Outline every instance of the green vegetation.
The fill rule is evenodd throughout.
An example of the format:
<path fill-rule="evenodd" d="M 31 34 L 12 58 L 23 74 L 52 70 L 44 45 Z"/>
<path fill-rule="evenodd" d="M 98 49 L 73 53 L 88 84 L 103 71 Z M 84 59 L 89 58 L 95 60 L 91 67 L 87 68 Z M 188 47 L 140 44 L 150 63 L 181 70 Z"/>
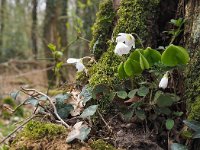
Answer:
<path fill-rule="evenodd" d="M 36 121 L 30 121 L 24 128 L 21 133 L 19 133 L 18 137 L 25 137 L 29 139 L 38 139 L 42 138 L 46 136 L 53 136 L 61 134 L 65 132 L 66 132 L 66 130 L 63 126 L 54 124 L 53 123 L 49 123 Z"/>
<path fill-rule="evenodd" d="M 115 150 L 117 149 L 113 147 L 115 146 L 113 146 L 110 144 L 109 144 L 106 142 L 100 139 L 98 140 L 91 143 L 93 144 L 90 145 L 93 150 Z"/>
<path fill-rule="evenodd" d="M 93 38 L 90 44 L 90 48 L 96 59 L 99 59 L 102 54 L 102 53 L 106 51 L 108 47 L 108 45 L 107 41 L 110 39 L 111 39 L 112 32 L 114 25 L 115 12 L 113 6 L 113 1 L 111 0 L 105 0 L 100 3 L 99 12 L 97 13 L 97 17 L 95 23 L 92 28 Z"/>

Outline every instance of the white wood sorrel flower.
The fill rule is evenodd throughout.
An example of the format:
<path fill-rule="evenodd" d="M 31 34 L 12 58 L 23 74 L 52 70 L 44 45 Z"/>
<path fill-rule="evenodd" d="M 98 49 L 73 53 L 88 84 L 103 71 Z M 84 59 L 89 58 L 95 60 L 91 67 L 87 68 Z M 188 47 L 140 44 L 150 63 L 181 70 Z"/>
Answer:
<path fill-rule="evenodd" d="M 123 33 L 119 33 L 117 38 L 116 39 L 117 44 L 114 51 L 115 53 L 121 56 L 124 54 L 128 54 L 130 52 L 131 48 L 135 48 L 135 38 L 130 34 Z"/>
<path fill-rule="evenodd" d="M 84 70 L 85 68 L 85 66 L 83 64 L 82 59 L 69 58 L 67 61 L 67 63 L 75 64 L 76 65 L 76 69 L 79 70 L 76 72 L 80 72 Z"/>
<path fill-rule="evenodd" d="M 159 88 L 162 88 L 163 89 L 167 88 L 168 84 L 168 74 L 170 73 L 166 72 L 162 78 L 159 84 Z"/>

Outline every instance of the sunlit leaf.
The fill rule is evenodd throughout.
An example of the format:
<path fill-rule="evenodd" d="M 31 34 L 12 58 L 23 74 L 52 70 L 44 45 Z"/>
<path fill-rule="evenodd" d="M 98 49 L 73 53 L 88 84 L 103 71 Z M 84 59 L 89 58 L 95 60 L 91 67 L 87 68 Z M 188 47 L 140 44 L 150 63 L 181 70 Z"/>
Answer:
<path fill-rule="evenodd" d="M 148 48 L 144 50 L 144 55 L 148 62 L 150 66 L 151 66 L 160 61 L 161 61 L 161 55 L 157 50 L 151 49 L 149 46 Z"/>
<path fill-rule="evenodd" d="M 82 118 L 86 118 L 91 116 L 94 115 L 98 107 L 98 105 L 94 105 L 90 106 L 84 110 L 80 116 Z"/>
<path fill-rule="evenodd" d="M 187 51 L 187 50 L 182 47 L 173 45 L 172 43 L 171 45 L 167 47 L 167 48 L 163 53 L 161 57 L 161 59 L 162 63 L 166 65 L 167 66 L 175 66 L 179 64 L 186 64 L 188 63 L 190 58 L 189 59 L 189 55 Z"/>
<path fill-rule="evenodd" d="M 170 130 L 174 127 L 174 120 L 170 119 L 167 119 L 165 124 L 167 129 Z"/>
<path fill-rule="evenodd" d="M 129 76 L 133 76 L 134 73 L 133 68 L 132 61 L 129 57 L 126 62 L 124 64 L 124 69 L 125 73 Z"/>
<path fill-rule="evenodd" d="M 130 54 L 129 58 L 131 58 L 131 59 L 136 61 L 139 62 L 140 60 L 140 54 L 143 54 L 143 50 L 141 49 L 136 49 L 135 51 Z"/>
<path fill-rule="evenodd" d="M 141 54 L 140 55 L 140 62 L 139 60 L 141 68 L 144 69 L 149 69 L 150 67 L 148 62 L 146 58 Z"/>
<path fill-rule="evenodd" d="M 124 64 L 125 63 L 121 62 L 118 68 L 118 74 L 120 79 L 126 79 L 124 78 L 128 77 L 124 69 Z"/>

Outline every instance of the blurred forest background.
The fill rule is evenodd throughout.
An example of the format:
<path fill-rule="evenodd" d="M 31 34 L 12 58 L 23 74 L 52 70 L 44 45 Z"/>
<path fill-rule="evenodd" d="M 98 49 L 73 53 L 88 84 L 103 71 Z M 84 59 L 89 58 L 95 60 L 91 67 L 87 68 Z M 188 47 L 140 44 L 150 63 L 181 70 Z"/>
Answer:
<path fill-rule="evenodd" d="M 79 58 L 88 55 L 90 51 L 88 46 L 91 39 L 91 29 L 96 17 L 96 13 L 98 10 L 99 0 L 0 0 L 0 91 L 1 89 L 0 96 L 2 97 L 14 89 L 14 87 L 18 88 L 23 85 L 27 84 L 29 85 L 33 84 L 38 86 L 40 85 L 46 88 L 48 87 L 47 80 L 46 71 L 52 75 L 52 70 L 47 68 L 52 66 L 52 54 L 48 46 L 49 42 L 55 45 L 57 50 L 63 51 L 64 55 L 62 59 L 65 62 L 68 57 Z"/>

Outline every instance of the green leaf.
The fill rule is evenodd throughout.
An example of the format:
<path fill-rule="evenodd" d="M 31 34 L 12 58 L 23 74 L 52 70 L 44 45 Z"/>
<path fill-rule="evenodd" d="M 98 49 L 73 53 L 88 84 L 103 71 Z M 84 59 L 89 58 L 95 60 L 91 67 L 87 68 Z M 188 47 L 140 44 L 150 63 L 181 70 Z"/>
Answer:
<path fill-rule="evenodd" d="M 137 92 L 138 95 L 144 97 L 149 93 L 149 88 L 143 86 L 139 88 Z"/>
<path fill-rule="evenodd" d="M 143 70 L 142 69 L 139 62 L 138 62 L 134 60 L 132 60 L 132 70 L 134 75 L 138 75 L 142 73 Z"/>
<path fill-rule="evenodd" d="M 171 111 L 169 108 L 165 107 L 159 109 L 162 114 L 168 115 L 172 112 Z"/>
<path fill-rule="evenodd" d="M 109 95 L 109 100 L 112 101 L 113 101 L 114 97 L 115 99 L 116 92 L 111 92 Z"/>
<path fill-rule="evenodd" d="M 127 98 L 127 94 L 126 91 L 119 91 L 118 93 L 117 91 L 117 96 L 122 99 L 126 99 Z"/>
<path fill-rule="evenodd" d="M 103 95 L 111 93 L 110 92 L 110 90 L 108 86 L 104 84 L 99 84 L 95 86 L 92 91 L 92 98 L 95 99 L 97 98 L 97 95 L 102 94 Z"/>
<path fill-rule="evenodd" d="M 124 69 L 125 73 L 129 76 L 133 76 L 134 73 L 132 63 L 132 61 L 129 57 L 126 62 L 124 64 Z"/>
<path fill-rule="evenodd" d="M 25 104 L 30 104 L 34 106 L 38 106 L 36 105 L 40 102 L 38 100 L 33 97 L 29 97 L 26 101 Z"/>
<path fill-rule="evenodd" d="M 98 105 L 94 105 L 90 106 L 84 110 L 80 116 L 82 118 L 86 118 L 91 116 L 94 115 L 98 107 Z"/>
<path fill-rule="evenodd" d="M 148 62 L 150 66 L 151 66 L 160 61 L 161 61 L 161 56 L 160 52 L 159 52 L 156 50 L 154 50 L 149 47 L 148 48 L 144 50 L 144 55 Z"/>
<path fill-rule="evenodd" d="M 122 61 L 118 67 L 118 74 L 120 79 L 124 79 L 128 77 L 124 69 L 124 63 Z"/>
<path fill-rule="evenodd" d="M 63 104 L 62 107 L 57 108 L 58 115 L 63 119 L 65 119 L 69 116 L 70 112 L 75 108 L 70 104 Z"/>
<path fill-rule="evenodd" d="M 181 116 L 185 113 L 181 112 L 180 112 L 176 111 L 178 112 L 173 112 L 173 115 L 180 117 Z"/>
<path fill-rule="evenodd" d="M 136 110 L 135 113 L 138 118 L 142 120 L 146 119 L 146 116 L 144 111 L 142 110 Z"/>
<path fill-rule="evenodd" d="M 66 100 L 71 97 L 71 94 L 65 93 L 67 94 L 59 94 L 55 96 L 56 104 L 55 105 L 57 109 L 59 108 L 63 108 L 63 105 L 66 104 L 65 101 Z"/>
<path fill-rule="evenodd" d="M 145 69 L 149 69 L 150 67 L 148 62 L 146 58 L 141 54 L 140 55 L 140 65 L 143 70 Z"/>
<path fill-rule="evenodd" d="M 174 120 L 170 119 L 167 119 L 165 124 L 167 129 L 170 130 L 174 127 Z"/>
<path fill-rule="evenodd" d="M 16 100 L 18 95 L 19 95 L 20 91 L 18 91 L 10 93 L 10 96 L 15 100 Z"/>
<path fill-rule="evenodd" d="M 134 113 L 134 110 L 129 110 L 123 113 L 124 120 L 125 119 L 126 120 L 130 120 L 132 117 Z"/>
<path fill-rule="evenodd" d="M 54 44 L 50 43 L 49 45 L 48 43 L 48 47 L 52 52 L 56 51 L 56 46 Z"/>
<path fill-rule="evenodd" d="M 189 149 L 185 146 L 181 144 L 175 143 L 174 142 L 171 146 L 171 150 L 187 150 Z"/>
<path fill-rule="evenodd" d="M 139 90 L 137 89 L 133 89 L 135 90 L 131 90 L 128 94 L 128 97 L 131 98 L 133 98 L 137 92 Z"/>
<path fill-rule="evenodd" d="M 138 62 L 140 61 L 140 55 L 143 54 L 143 50 L 141 49 L 136 49 L 135 51 L 130 54 L 129 58 Z"/>
<path fill-rule="evenodd" d="M 83 105 L 85 105 L 88 101 L 92 99 L 92 89 L 89 85 L 85 85 L 82 90 L 80 94 L 80 96 L 83 96 L 83 100 L 81 101 L 83 101 Z"/>
<path fill-rule="evenodd" d="M 174 102 L 173 97 L 172 99 L 169 95 L 163 94 L 161 94 L 156 101 L 156 104 L 160 107 L 167 107 L 171 106 Z"/>
<path fill-rule="evenodd" d="M 171 45 L 167 47 L 167 48 L 163 53 L 161 57 L 161 62 L 167 66 L 175 66 L 179 64 L 186 64 L 188 63 L 190 58 L 189 59 L 189 55 L 187 51 L 187 50 L 182 47 L 173 45 L 172 43 Z"/>
<path fill-rule="evenodd" d="M 192 120 L 184 120 L 183 122 L 190 128 L 193 130 L 197 132 L 197 131 L 200 132 L 200 122 Z"/>
<path fill-rule="evenodd" d="M 86 139 L 87 139 L 89 132 L 90 134 L 91 128 L 87 127 L 82 127 L 80 130 L 80 135 L 76 138 L 82 141 L 80 142 L 82 142 Z"/>

